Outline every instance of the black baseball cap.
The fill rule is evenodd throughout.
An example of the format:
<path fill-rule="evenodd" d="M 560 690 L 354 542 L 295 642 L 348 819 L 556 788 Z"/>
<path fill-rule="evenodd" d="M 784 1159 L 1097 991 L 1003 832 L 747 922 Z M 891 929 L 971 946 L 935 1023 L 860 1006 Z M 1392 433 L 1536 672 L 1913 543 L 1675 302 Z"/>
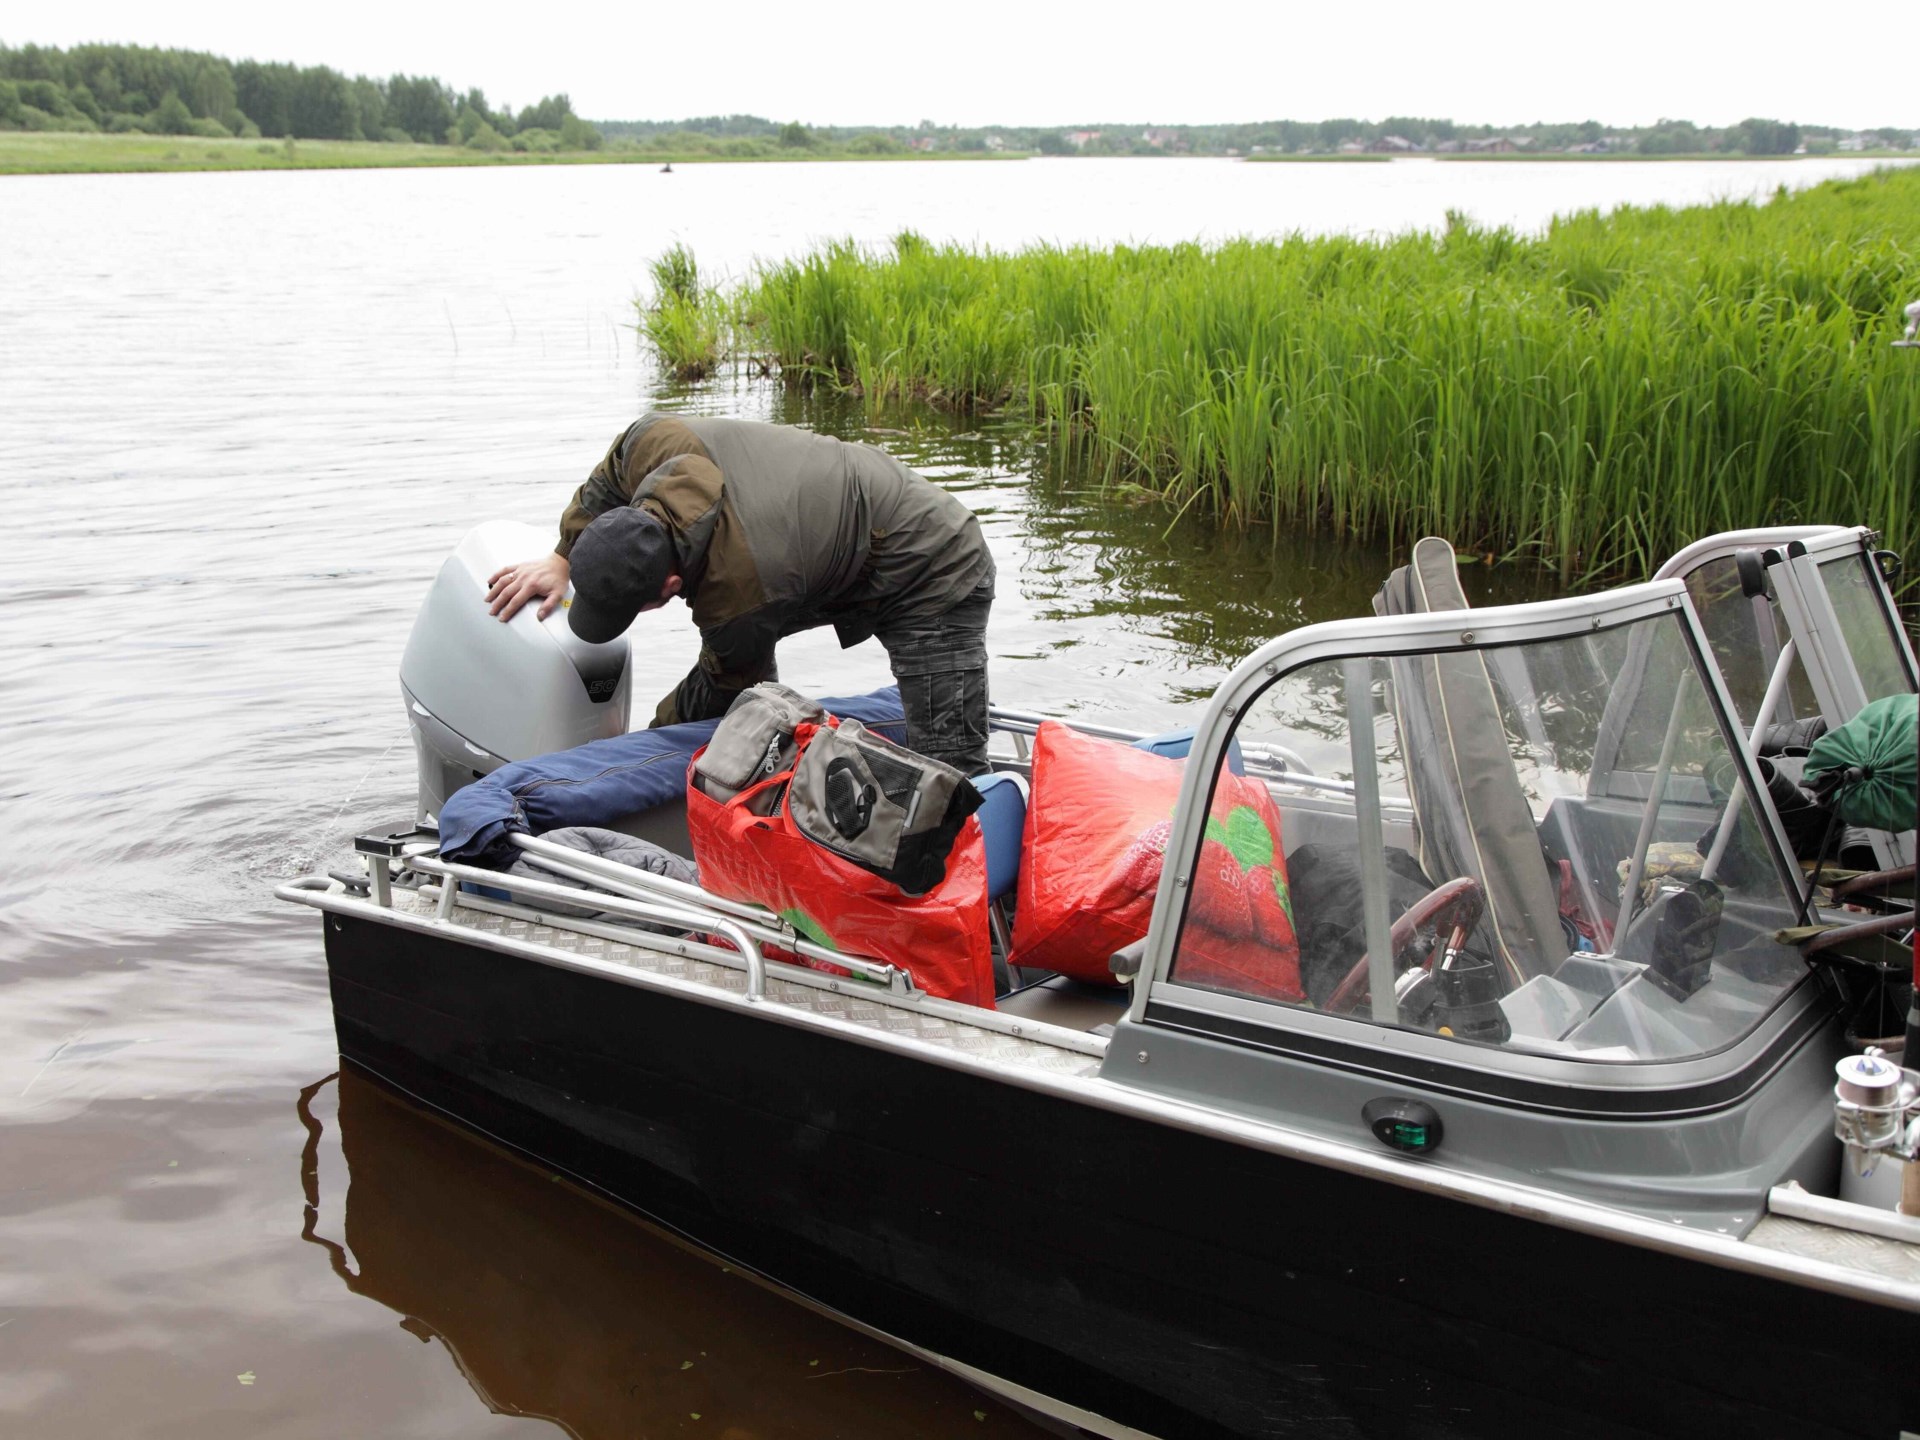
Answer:
<path fill-rule="evenodd" d="M 676 571 L 672 541 L 664 525 L 652 515 L 634 506 L 622 506 L 595 519 L 576 541 L 569 556 L 574 594 L 568 610 L 569 626 L 580 639 L 593 644 L 607 643 L 624 633 L 644 606 L 659 602 L 665 582 Z"/>

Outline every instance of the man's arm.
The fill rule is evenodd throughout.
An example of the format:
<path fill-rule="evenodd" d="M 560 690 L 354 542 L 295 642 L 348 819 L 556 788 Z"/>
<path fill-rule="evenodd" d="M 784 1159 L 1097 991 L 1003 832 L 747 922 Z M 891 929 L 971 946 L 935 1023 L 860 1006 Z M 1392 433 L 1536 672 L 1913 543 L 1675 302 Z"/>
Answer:
<path fill-rule="evenodd" d="M 775 644 L 778 632 L 763 621 L 757 624 L 752 616 L 716 628 L 703 636 L 703 646 L 697 663 L 675 690 L 663 698 L 656 710 L 652 727 L 723 716 L 741 692 L 762 681 L 776 679 Z"/>
<path fill-rule="evenodd" d="M 676 421 L 644 416 L 619 434 L 570 500 L 561 519 L 559 541 L 550 555 L 504 567 L 489 577 L 487 600 L 490 612 L 504 622 L 537 598 L 542 602 L 537 616 L 544 620 L 557 608 L 570 580 L 570 552 L 582 533 L 598 517 L 629 502 L 642 479 L 675 454 L 704 453 L 690 430 Z"/>
<path fill-rule="evenodd" d="M 545 620 L 557 607 L 570 581 L 570 551 L 580 535 L 595 518 L 627 502 L 632 486 L 627 484 L 625 495 L 620 453 L 628 432 L 623 431 L 572 497 L 561 519 L 560 540 L 553 552 L 537 559 L 506 566 L 490 576 L 487 602 L 491 614 L 507 622 L 525 605 L 539 599 L 538 618 Z"/>
<path fill-rule="evenodd" d="M 582 532 L 598 517 L 631 501 L 644 480 L 671 460 L 685 455 L 708 459 L 703 444 L 684 423 L 673 417 L 649 413 L 623 431 L 571 499 L 563 515 L 555 553 L 566 558 Z"/>

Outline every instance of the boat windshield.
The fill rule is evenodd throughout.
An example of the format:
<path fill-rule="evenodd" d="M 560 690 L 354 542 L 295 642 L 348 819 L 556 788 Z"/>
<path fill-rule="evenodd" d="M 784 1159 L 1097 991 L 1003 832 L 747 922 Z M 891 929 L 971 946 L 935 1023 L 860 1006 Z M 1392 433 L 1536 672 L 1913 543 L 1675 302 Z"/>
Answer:
<path fill-rule="evenodd" d="M 1909 692 L 1914 689 L 1894 627 L 1897 622 L 1883 601 L 1884 588 L 1868 568 L 1873 562 L 1867 554 L 1855 551 L 1819 563 L 1820 578 L 1836 616 L 1842 637 L 1869 699 Z"/>
<path fill-rule="evenodd" d="M 1688 568 L 1682 576 L 1741 725 L 1750 728 L 1762 708 L 1774 667 L 1790 635 L 1790 624 L 1769 595 L 1751 596 L 1743 588 L 1735 554 L 1725 551 Z M 1871 554 L 1856 544 L 1818 562 L 1819 585 L 1832 609 L 1840 640 L 1859 679 L 1865 700 L 1913 691 L 1896 617 Z M 1822 715 L 1822 707 L 1803 663 L 1797 659 L 1788 668 L 1787 682 L 1766 720 L 1769 727 L 1781 727 Z"/>
<path fill-rule="evenodd" d="M 1794 922 L 1795 906 L 1771 823 L 1758 818 L 1746 766 L 1736 760 L 1681 609 L 1564 637 L 1488 646 L 1452 631 L 1428 650 L 1319 660 L 1279 674 L 1239 711 L 1231 730 L 1248 775 L 1218 774 L 1168 977 L 1176 984 L 1513 1049 L 1602 1062 L 1672 1061 L 1719 1051 L 1749 1033 L 1807 974 L 1804 959 L 1773 936 Z"/>
<path fill-rule="evenodd" d="M 1767 596 L 1752 597 L 1744 593 L 1735 556 L 1723 553 L 1692 568 L 1683 579 L 1724 682 L 1737 719 L 1744 729 L 1752 726 L 1762 706 L 1774 668 L 1789 637 L 1787 623 Z M 1788 685 L 1777 701 L 1768 723 L 1785 724 L 1821 714 L 1804 666 L 1796 662 L 1789 667 Z"/>

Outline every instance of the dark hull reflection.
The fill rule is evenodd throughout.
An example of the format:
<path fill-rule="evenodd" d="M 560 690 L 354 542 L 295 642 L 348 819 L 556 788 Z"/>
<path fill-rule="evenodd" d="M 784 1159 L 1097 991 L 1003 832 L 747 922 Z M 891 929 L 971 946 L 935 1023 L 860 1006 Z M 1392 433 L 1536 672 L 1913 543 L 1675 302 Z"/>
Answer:
<path fill-rule="evenodd" d="M 350 1068 L 301 1092 L 300 1115 L 310 1135 L 301 1164 L 306 1206 L 301 1237 L 321 1247 L 348 1290 L 393 1309 L 411 1334 L 442 1343 L 481 1401 L 496 1413 L 546 1419 L 582 1440 L 686 1431 L 731 1440 L 849 1435 L 1038 1436 L 1047 1433 L 962 1383 L 823 1317 L 661 1236 L 633 1218 L 408 1105 Z M 338 1141 L 349 1177 L 344 1199 L 322 1192 L 323 1150 L 335 1139 L 316 1115 L 331 1084 L 338 1086 Z"/>

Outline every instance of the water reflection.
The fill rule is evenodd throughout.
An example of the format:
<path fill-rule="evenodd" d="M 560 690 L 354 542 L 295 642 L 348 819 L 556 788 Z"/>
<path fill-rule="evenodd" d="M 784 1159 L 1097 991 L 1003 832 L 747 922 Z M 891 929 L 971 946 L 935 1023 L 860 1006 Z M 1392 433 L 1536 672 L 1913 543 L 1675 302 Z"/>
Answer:
<path fill-rule="evenodd" d="M 301 1238 L 323 1249 L 334 1272 L 351 1292 L 388 1307 L 421 1342 L 441 1344 L 479 1399 L 497 1414 L 546 1419 L 580 1440 L 620 1440 L 682 1428 L 727 1440 L 858 1435 L 1039 1436 L 1047 1433 L 979 1392 L 877 1341 L 867 1339 L 641 1224 L 630 1216 L 416 1108 L 349 1068 L 301 1091 L 300 1116 L 309 1136 L 301 1161 L 304 1204 Z M 344 1195 L 325 1192 L 340 1157 L 348 1174 Z M 337 1121 L 323 1118 L 337 1094 Z"/>

